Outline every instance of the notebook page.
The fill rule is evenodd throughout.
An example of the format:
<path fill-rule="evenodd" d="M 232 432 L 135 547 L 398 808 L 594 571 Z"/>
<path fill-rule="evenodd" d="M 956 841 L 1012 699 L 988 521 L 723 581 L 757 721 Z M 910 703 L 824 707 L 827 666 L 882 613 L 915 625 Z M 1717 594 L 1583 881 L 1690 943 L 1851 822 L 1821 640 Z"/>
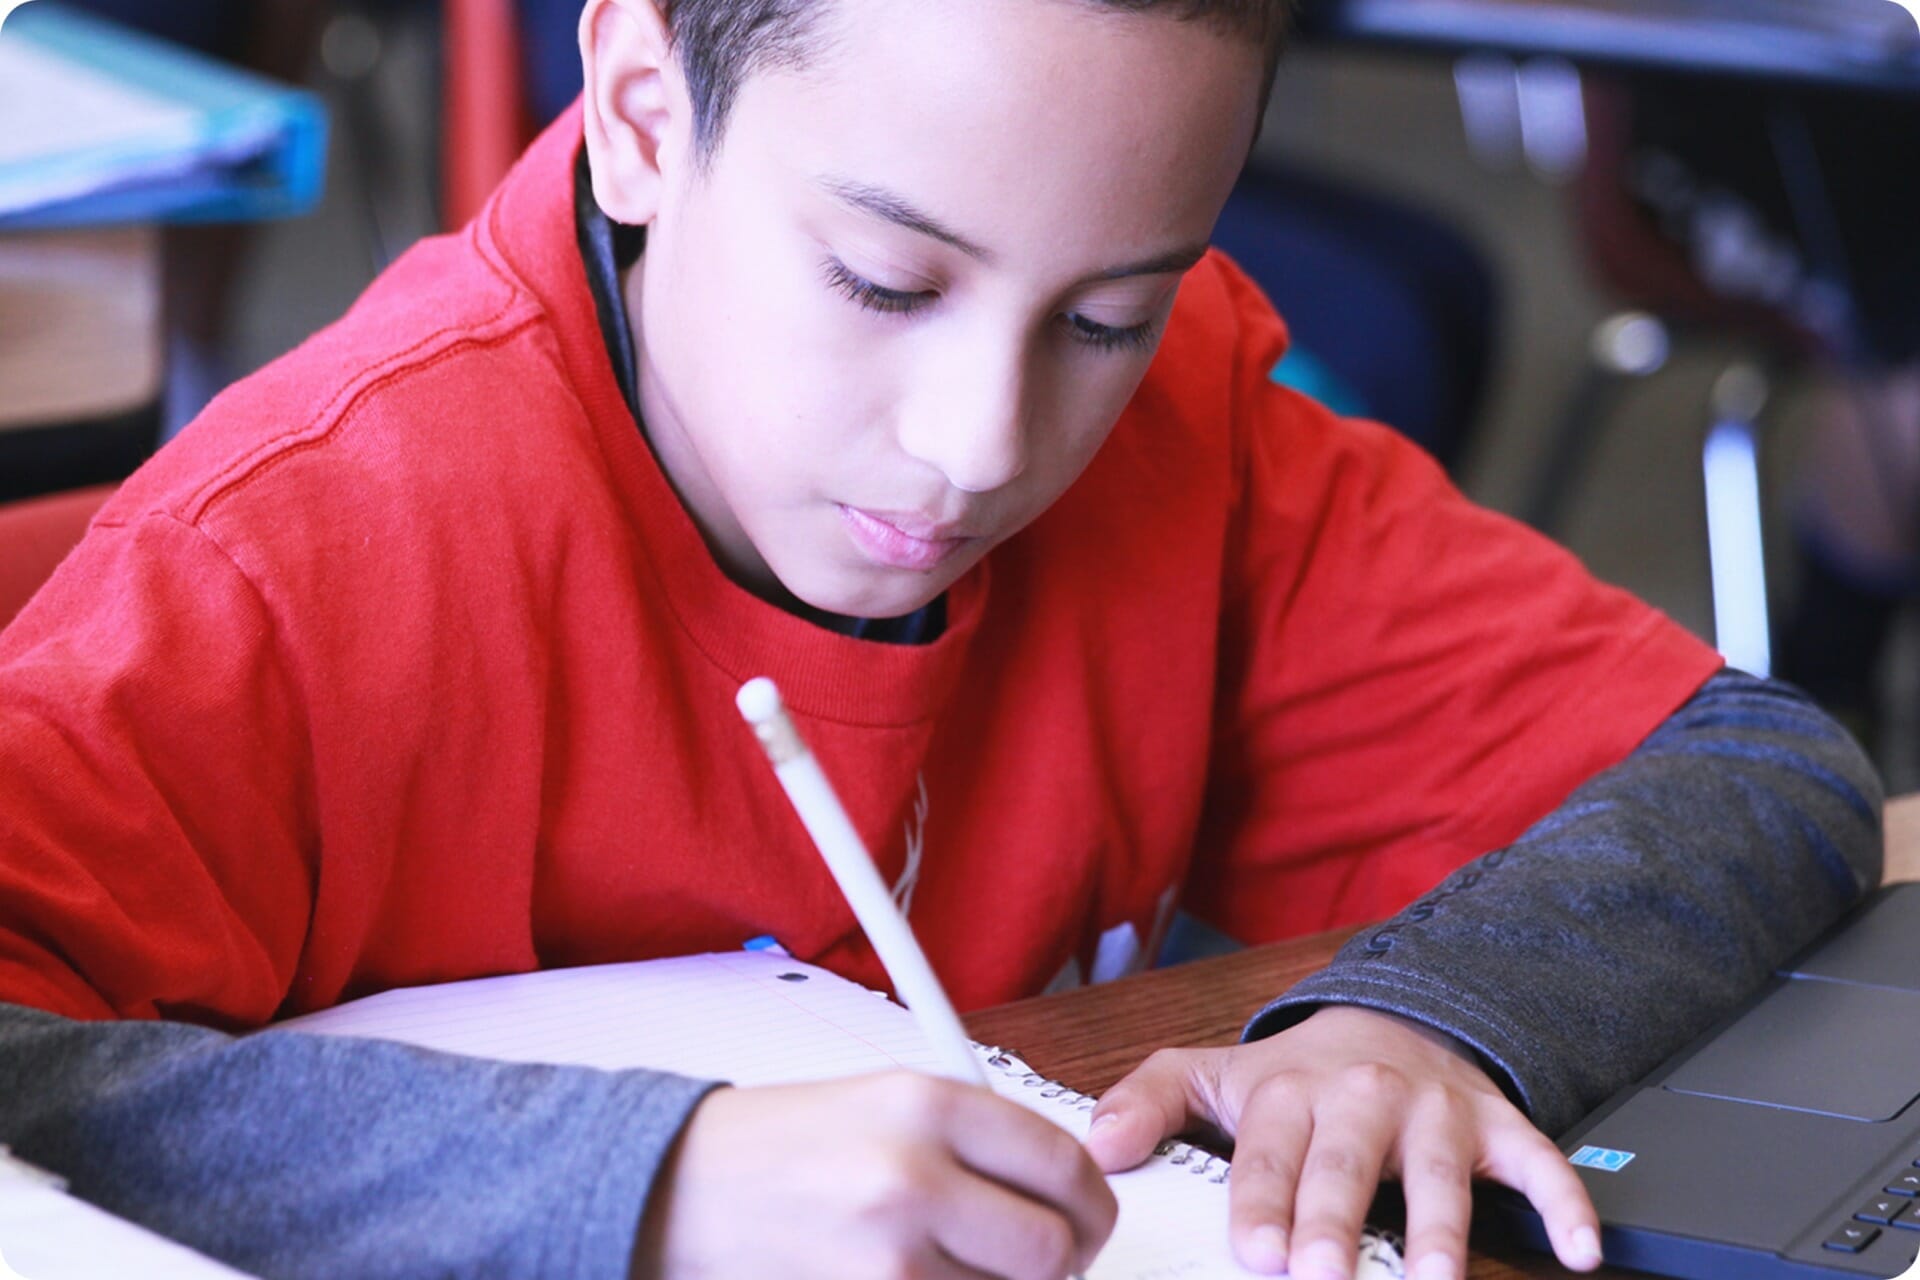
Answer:
<path fill-rule="evenodd" d="M 643 1066 L 744 1085 L 806 1082 L 898 1068 L 929 1070 L 936 1060 L 910 1015 L 884 997 L 815 967 L 765 953 L 739 952 L 531 973 L 387 992 L 277 1024 L 286 1029 L 397 1040 L 439 1050 L 510 1061 L 582 1065 L 611 1070 Z"/>
<path fill-rule="evenodd" d="M 139 1277 L 143 1280 L 243 1280 L 242 1274 L 172 1241 L 145 1230 L 52 1187 L 0 1174 L 0 1277 L 19 1276 L 39 1280 L 97 1280 L 101 1277 Z"/>
<path fill-rule="evenodd" d="M 904 1007 L 830 972 L 777 955 L 745 951 L 492 978 L 388 992 L 278 1024 L 292 1030 L 390 1039 L 451 1052 L 511 1061 L 561 1063 L 616 1069 L 644 1066 L 745 1085 L 806 1082 L 897 1068 L 932 1070 L 937 1059 Z M 1235 1280 L 1248 1274 L 1231 1257 L 1227 1240 L 1227 1161 L 1182 1144 L 1169 1144 L 1138 1169 L 1109 1178 L 1120 1205 L 1119 1225 L 1085 1280 Z M 1093 1100 L 1044 1078 L 1011 1054 L 976 1045 L 994 1090 L 1084 1139 Z M 1385 1280 L 1402 1274 L 1390 1244 L 1372 1240 L 1363 1248 L 1357 1280 Z"/>

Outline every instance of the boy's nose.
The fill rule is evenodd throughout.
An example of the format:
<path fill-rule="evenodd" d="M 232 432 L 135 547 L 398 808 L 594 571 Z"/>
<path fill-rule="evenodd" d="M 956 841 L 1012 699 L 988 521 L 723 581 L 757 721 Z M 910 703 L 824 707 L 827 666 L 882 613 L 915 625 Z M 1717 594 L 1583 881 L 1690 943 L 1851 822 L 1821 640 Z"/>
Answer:
<path fill-rule="evenodd" d="M 979 363 L 958 363 L 946 376 L 931 382 L 909 411 L 900 431 L 902 446 L 910 455 L 939 469 L 954 488 L 973 493 L 991 492 L 1010 483 L 1024 471 L 1028 462 L 1028 429 L 1027 376 L 1019 359 L 1008 359 L 983 366 Z"/>

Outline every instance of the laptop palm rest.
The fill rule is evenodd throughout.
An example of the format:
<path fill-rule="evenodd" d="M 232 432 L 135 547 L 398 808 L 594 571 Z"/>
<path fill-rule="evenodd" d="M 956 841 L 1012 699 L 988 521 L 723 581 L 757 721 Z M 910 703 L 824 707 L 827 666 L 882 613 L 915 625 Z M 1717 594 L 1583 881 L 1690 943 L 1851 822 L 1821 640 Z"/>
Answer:
<path fill-rule="evenodd" d="M 1869 1122 L 1885 1122 L 1902 1113 L 1920 1092 L 1920 992 L 1811 977 L 1787 977 L 1740 1018 L 1671 1072 L 1661 1084 L 1667 1091 Z"/>

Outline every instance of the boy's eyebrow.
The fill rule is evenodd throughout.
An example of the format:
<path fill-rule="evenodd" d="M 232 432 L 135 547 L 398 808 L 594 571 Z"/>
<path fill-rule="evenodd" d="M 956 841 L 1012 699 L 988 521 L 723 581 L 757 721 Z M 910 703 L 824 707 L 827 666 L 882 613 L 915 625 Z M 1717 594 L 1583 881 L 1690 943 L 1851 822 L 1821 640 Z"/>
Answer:
<path fill-rule="evenodd" d="M 841 202 L 855 209 L 952 246 L 971 258 L 990 263 L 993 256 L 989 251 L 949 228 L 896 194 L 879 187 L 846 179 L 827 177 L 819 184 Z M 1182 273 L 1198 263 L 1206 253 L 1207 244 L 1179 248 L 1139 261 L 1099 271 L 1093 279 L 1111 280 L 1143 275 Z"/>
<path fill-rule="evenodd" d="M 987 250 L 948 228 L 895 193 L 864 183 L 830 177 L 822 180 L 821 185 L 840 201 L 858 210 L 947 244 L 976 260 L 990 263 L 992 256 Z"/>
<path fill-rule="evenodd" d="M 1204 257 L 1208 246 L 1201 244 L 1178 249 L 1136 262 L 1100 271 L 1095 278 L 1103 280 L 1117 279 L 1134 276 L 1184 272 L 1196 264 Z"/>

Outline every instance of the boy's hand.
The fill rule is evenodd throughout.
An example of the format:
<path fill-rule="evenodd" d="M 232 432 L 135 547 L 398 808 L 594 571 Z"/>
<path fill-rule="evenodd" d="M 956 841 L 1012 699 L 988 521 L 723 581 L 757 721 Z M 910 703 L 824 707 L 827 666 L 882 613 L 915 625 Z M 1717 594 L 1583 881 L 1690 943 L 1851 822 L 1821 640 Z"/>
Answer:
<path fill-rule="evenodd" d="M 805 1280 L 1008 1277 L 1012 1280 L 1056 1280 L 1087 1267 L 1114 1227 L 1118 1207 L 1104 1178 L 1078 1142 L 1047 1120 L 983 1089 L 906 1072 L 804 1085 L 718 1090 L 701 1102 L 650 1199 L 633 1260 L 635 1276 Z"/>
<path fill-rule="evenodd" d="M 1106 1093 L 1095 1111 L 1088 1147 L 1104 1169 L 1112 1172 L 1139 1164 L 1162 1138 L 1210 1126 L 1235 1139 L 1230 1187 L 1230 1234 L 1236 1257 L 1258 1273 L 1290 1271 L 1295 1280 L 1345 1280 L 1353 1274 L 1360 1226 L 1383 1173 L 1399 1176 L 1407 1204 L 1409 1276 L 1414 1280 L 1456 1280 L 1464 1275 L 1473 1176 L 1500 1181 L 1524 1193 L 1542 1215 L 1558 1258 L 1574 1270 L 1589 1270 L 1600 1264 L 1597 1217 L 1583 1186 L 1562 1153 L 1530 1124 L 1455 1040 L 1398 1017 L 1354 1007 L 1329 1006 L 1281 1034 L 1229 1049 L 1161 1050 Z"/>

